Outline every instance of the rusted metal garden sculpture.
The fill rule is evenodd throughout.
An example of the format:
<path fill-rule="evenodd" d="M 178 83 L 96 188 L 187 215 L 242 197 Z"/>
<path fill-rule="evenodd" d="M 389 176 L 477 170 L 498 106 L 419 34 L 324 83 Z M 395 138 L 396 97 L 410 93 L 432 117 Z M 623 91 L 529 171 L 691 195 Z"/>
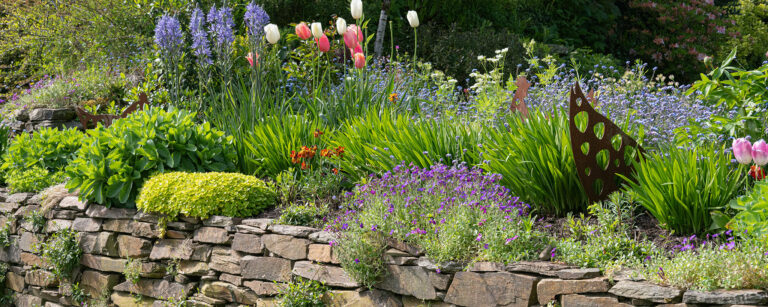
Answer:
<path fill-rule="evenodd" d="M 620 175 L 630 177 L 633 171 L 632 160 L 637 159 L 644 151 L 634 139 L 621 130 L 617 125 L 593 109 L 589 102 L 596 103 L 593 92 L 590 92 L 589 98 L 585 96 L 578 83 L 570 90 L 569 126 L 573 155 L 580 181 L 587 195 L 592 202 L 604 200 L 613 192 L 620 188 Z"/>
<path fill-rule="evenodd" d="M 517 87 L 510 106 L 510 111 L 516 111 L 520 112 L 523 118 L 527 118 L 529 112 L 524 100 L 527 95 L 531 84 L 524 76 L 520 76 L 515 83 Z"/>
<path fill-rule="evenodd" d="M 98 126 L 96 125 L 101 122 L 104 127 L 109 127 L 114 120 L 125 117 L 139 109 L 143 110 L 145 106 L 149 103 L 146 93 L 139 93 L 139 100 L 128 106 L 120 115 L 104 114 L 91 114 L 81 107 L 76 107 L 76 112 L 84 130 L 89 128 L 89 124 L 93 123 L 92 127 Z"/>

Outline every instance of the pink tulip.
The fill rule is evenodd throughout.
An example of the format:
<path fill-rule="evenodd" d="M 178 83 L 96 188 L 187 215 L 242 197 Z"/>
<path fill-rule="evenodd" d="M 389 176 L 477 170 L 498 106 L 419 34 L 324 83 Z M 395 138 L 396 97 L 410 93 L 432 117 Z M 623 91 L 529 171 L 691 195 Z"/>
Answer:
<path fill-rule="evenodd" d="M 362 53 L 355 53 L 353 57 L 355 66 L 357 69 L 361 69 L 365 66 L 366 62 L 366 58 L 364 54 Z"/>
<path fill-rule="evenodd" d="M 733 141 L 732 146 L 733 153 L 736 159 L 739 163 L 747 165 L 751 163 L 752 159 L 752 146 L 750 142 L 745 138 L 740 138 Z"/>
<path fill-rule="evenodd" d="M 319 39 L 315 39 L 316 45 L 317 43 L 318 49 L 322 52 L 328 52 L 330 49 L 330 45 L 328 37 L 326 35 L 322 35 Z"/>
<path fill-rule="evenodd" d="M 254 65 L 254 54 L 251 52 L 250 51 L 246 57 L 245 57 L 248 61 L 251 67 L 255 66 Z M 258 62 L 259 54 L 257 53 L 256 52 L 255 57 L 256 66 L 258 66 Z"/>
<path fill-rule="evenodd" d="M 303 40 L 305 40 L 309 39 L 312 35 L 310 28 L 303 22 L 302 22 L 295 26 L 295 32 L 298 37 Z"/>
<path fill-rule="evenodd" d="M 344 33 L 343 37 L 345 45 L 350 49 L 354 48 L 354 46 L 358 44 L 358 41 L 356 36 L 355 33 L 351 32 L 352 31 L 348 31 Z"/>
<path fill-rule="evenodd" d="M 768 145 L 765 141 L 761 139 L 752 145 L 751 156 L 755 164 L 760 165 L 758 166 L 763 166 L 768 163 Z"/>
<path fill-rule="evenodd" d="M 359 43 L 353 48 L 355 49 L 351 49 L 351 52 L 353 55 L 359 53 L 363 53 L 362 47 Z"/>

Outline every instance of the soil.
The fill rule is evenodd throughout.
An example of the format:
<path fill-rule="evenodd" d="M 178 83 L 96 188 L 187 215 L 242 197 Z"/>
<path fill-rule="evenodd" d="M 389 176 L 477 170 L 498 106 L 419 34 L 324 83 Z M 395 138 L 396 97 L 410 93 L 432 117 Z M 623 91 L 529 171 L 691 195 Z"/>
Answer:
<path fill-rule="evenodd" d="M 658 247 L 667 250 L 672 250 L 675 246 L 680 244 L 688 236 L 683 236 L 677 235 L 661 227 L 656 219 L 644 212 L 635 216 L 631 222 L 632 226 L 630 235 L 636 240 L 648 240 L 654 243 Z M 563 217 L 546 216 L 541 218 L 537 222 L 538 226 L 538 230 L 543 231 L 557 238 L 568 238 L 571 234 L 567 225 L 567 218 Z M 588 223 L 593 224 L 598 222 L 594 218 L 590 218 Z"/>

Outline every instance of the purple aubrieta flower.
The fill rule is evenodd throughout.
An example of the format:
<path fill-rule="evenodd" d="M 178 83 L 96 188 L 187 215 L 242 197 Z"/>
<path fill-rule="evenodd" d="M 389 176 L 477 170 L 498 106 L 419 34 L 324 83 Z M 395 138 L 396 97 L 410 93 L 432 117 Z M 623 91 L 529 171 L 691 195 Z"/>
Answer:
<path fill-rule="evenodd" d="M 201 9 L 198 6 L 193 12 L 190 21 L 190 31 L 192 38 L 192 47 L 194 55 L 196 56 L 201 64 L 210 64 L 210 56 L 211 52 L 209 46 L 207 35 L 205 28 L 205 15 Z"/>
<path fill-rule="evenodd" d="M 234 34 L 233 29 L 234 23 L 232 17 L 232 10 L 225 6 L 218 10 L 215 5 L 212 6 L 207 15 L 207 20 L 210 34 L 211 34 L 215 48 L 220 53 L 219 56 L 229 48 L 234 41 Z"/>
<path fill-rule="evenodd" d="M 181 50 L 181 46 L 183 42 L 183 35 L 179 21 L 175 17 L 165 14 L 158 21 L 155 30 L 155 42 L 164 54 L 169 55 L 173 55 L 177 53 Z"/>
<path fill-rule="evenodd" d="M 253 1 L 247 5 L 246 10 L 244 17 L 245 22 L 248 29 L 248 34 L 251 39 L 254 43 L 261 39 L 264 33 L 263 27 L 270 23 L 270 18 L 266 11 L 259 5 L 258 5 Z"/>

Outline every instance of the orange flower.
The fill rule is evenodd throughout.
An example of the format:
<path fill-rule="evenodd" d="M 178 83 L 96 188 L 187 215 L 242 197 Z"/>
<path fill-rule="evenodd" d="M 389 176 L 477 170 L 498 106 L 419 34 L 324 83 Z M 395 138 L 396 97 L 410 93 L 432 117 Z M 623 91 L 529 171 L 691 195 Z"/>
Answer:
<path fill-rule="evenodd" d="M 344 147 L 340 146 L 335 149 L 336 155 L 340 157 L 341 159 L 343 156 L 343 154 L 345 151 Z"/>
<path fill-rule="evenodd" d="M 323 132 L 318 129 L 314 132 L 314 137 L 317 138 L 318 138 L 324 134 Z"/>
<path fill-rule="evenodd" d="M 338 175 L 339 170 L 337 168 L 333 168 L 332 170 L 335 175 Z"/>
<path fill-rule="evenodd" d="M 301 168 L 302 170 L 306 170 L 308 167 L 305 162 L 302 162 L 301 164 Z"/>
<path fill-rule="evenodd" d="M 396 102 L 398 97 L 397 93 L 393 93 L 389 95 L 389 101 L 394 103 L 395 102 Z"/>
<path fill-rule="evenodd" d="M 331 157 L 333 155 L 333 151 L 332 153 L 329 149 L 322 149 L 321 152 L 321 156 L 326 157 Z"/>
<path fill-rule="evenodd" d="M 297 163 L 298 163 L 300 158 L 296 152 L 297 151 L 292 150 L 290 156 L 292 163 L 296 164 Z"/>

